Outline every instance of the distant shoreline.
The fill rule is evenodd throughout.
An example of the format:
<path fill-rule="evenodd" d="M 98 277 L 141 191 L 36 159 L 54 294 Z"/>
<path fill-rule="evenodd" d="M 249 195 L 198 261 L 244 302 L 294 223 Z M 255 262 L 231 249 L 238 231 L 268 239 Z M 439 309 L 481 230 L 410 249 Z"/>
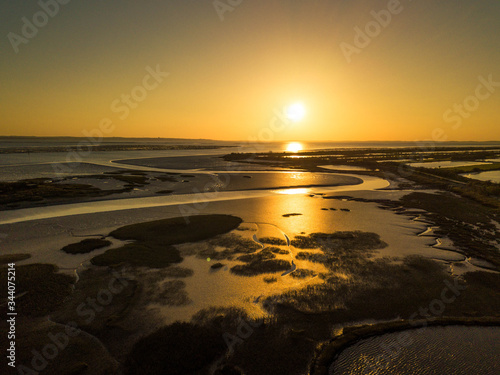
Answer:
<path fill-rule="evenodd" d="M 94 151 L 104 152 L 123 151 L 154 151 L 177 150 L 207 150 L 227 148 L 237 146 L 207 145 L 139 145 L 141 144 L 133 145 L 94 145 L 96 146 L 90 145 L 82 147 L 85 149 L 90 148 Z M 46 153 L 69 152 L 78 152 L 81 147 L 77 146 L 32 146 L 29 147 L 0 148 L 0 154 L 29 153 Z"/>

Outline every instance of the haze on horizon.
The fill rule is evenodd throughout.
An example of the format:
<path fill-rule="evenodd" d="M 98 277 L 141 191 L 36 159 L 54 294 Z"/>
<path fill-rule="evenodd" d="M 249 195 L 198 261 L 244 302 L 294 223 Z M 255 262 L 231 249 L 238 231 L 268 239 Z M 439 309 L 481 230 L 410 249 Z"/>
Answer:
<path fill-rule="evenodd" d="M 39 136 L 79 136 L 100 126 L 103 119 L 110 119 L 109 137 L 148 137 L 244 140 L 256 137 L 275 120 L 276 113 L 295 103 L 303 103 L 306 113 L 279 131 L 273 132 L 273 140 L 330 141 L 411 141 L 419 139 L 458 141 L 500 140 L 500 2 L 496 0 L 446 0 L 438 2 L 402 0 L 379 1 L 322 0 L 311 2 L 292 0 L 251 1 L 227 0 L 199 2 L 194 0 L 148 1 L 117 0 L 99 1 L 42 0 L 38 2 L 1 2 L 1 32 L 0 135 Z"/>

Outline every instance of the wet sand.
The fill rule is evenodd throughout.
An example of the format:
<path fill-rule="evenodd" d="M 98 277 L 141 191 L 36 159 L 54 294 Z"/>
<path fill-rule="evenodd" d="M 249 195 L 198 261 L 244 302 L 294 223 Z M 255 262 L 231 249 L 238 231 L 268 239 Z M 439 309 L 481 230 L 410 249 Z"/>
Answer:
<path fill-rule="evenodd" d="M 275 306 L 294 306 L 289 297 L 304 290 L 314 290 L 330 283 L 331 271 L 324 264 L 298 258 L 299 253 L 304 251 L 287 243 L 297 237 L 319 232 L 326 233 L 357 231 L 377 234 L 388 245 L 359 258 L 353 258 L 353 262 L 381 262 L 386 267 L 398 267 L 407 257 L 418 256 L 436 261 L 444 266 L 443 277 L 453 275 L 453 270 L 464 264 L 467 271 L 485 271 L 480 265 L 470 261 L 445 238 L 441 238 L 423 215 L 426 211 L 393 206 L 383 206 L 382 201 L 395 202 L 413 191 L 389 190 L 389 182 L 378 177 L 350 175 L 329 177 L 352 185 L 284 188 L 278 183 L 275 188 L 265 188 L 267 175 L 252 174 L 250 180 L 254 188 L 264 183 L 262 190 L 182 194 L 167 196 L 107 200 L 95 202 L 23 209 L 4 212 L 0 222 L 0 231 L 6 235 L 2 243 L 3 254 L 30 253 L 31 258 L 18 262 L 18 267 L 25 264 L 46 263 L 56 264 L 65 273 L 85 277 L 85 269 L 100 269 L 91 266 L 90 259 L 111 249 L 121 247 L 125 242 L 107 236 L 112 231 L 122 226 L 154 220 L 192 215 L 223 214 L 240 217 L 244 222 L 229 235 L 250 240 L 254 238 L 278 238 L 284 243 L 277 246 L 276 259 L 285 260 L 296 266 L 290 273 L 282 272 L 252 276 L 240 276 L 231 272 L 232 267 L 243 264 L 239 259 L 215 259 L 205 256 L 202 250 L 211 247 L 210 240 L 177 246 L 184 259 L 174 266 L 183 271 L 177 274 L 143 268 L 135 269 L 125 266 L 125 276 L 139 281 L 142 286 L 126 313 L 117 323 L 117 327 L 132 327 L 139 321 L 136 331 L 128 333 L 122 343 L 109 338 L 101 338 L 120 362 L 138 339 L 176 321 L 189 322 L 201 311 L 216 307 L 222 309 L 242 309 L 250 319 L 279 317 L 299 333 L 304 325 L 308 342 L 321 343 L 329 333 L 312 334 L 323 325 L 317 322 L 317 327 L 305 324 L 306 319 L 294 324 L 293 314 L 303 314 L 302 310 L 284 314 L 265 307 L 263 301 L 274 301 Z M 86 238 L 106 237 L 113 245 L 85 254 L 72 255 L 61 251 L 63 247 Z M 317 306 L 307 313 L 324 314 L 325 306 Z M 335 276 L 348 282 L 350 270 Z M 241 353 L 234 358 L 234 363 L 245 363 Z M 303 358 L 310 358 L 312 348 L 308 345 Z M 300 373 L 308 366 L 307 359 L 302 367 L 291 373 Z M 259 370 L 250 366 L 245 373 L 256 374 Z M 299 278 L 290 276 L 305 271 L 312 271 Z M 363 279 L 359 278 L 348 283 L 363 284 Z M 294 337 L 296 331 L 289 331 L 287 340 Z M 307 252 L 321 253 L 321 249 L 311 249 Z M 336 195 L 346 198 L 324 199 Z M 212 268 L 215 263 L 221 263 L 222 267 Z M 356 185 L 357 177 L 364 182 Z M 295 174 L 289 173 L 286 177 L 290 179 Z M 253 353 L 249 346 L 246 353 Z M 334 310 L 343 309 L 340 304 Z"/>

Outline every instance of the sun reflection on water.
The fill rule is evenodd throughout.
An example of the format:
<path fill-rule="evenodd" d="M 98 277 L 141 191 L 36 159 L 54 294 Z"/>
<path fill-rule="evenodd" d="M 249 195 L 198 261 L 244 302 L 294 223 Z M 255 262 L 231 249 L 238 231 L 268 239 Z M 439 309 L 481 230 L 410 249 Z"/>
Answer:
<path fill-rule="evenodd" d="M 310 192 L 310 189 L 306 188 L 295 188 L 293 189 L 285 189 L 275 190 L 274 192 L 278 194 L 288 195 L 292 195 L 307 194 Z"/>
<path fill-rule="evenodd" d="M 286 145 L 286 151 L 296 153 L 303 150 L 304 148 L 302 144 L 298 142 L 292 142 Z"/>

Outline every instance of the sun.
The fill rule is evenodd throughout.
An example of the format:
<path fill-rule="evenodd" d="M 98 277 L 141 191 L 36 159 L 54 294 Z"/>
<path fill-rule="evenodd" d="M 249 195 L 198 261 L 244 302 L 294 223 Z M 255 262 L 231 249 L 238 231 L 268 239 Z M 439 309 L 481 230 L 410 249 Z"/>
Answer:
<path fill-rule="evenodd" d="M 305 116 L 307 111 L 303 103 L 299 102 L 297 102 L 288 106 L 285 111 L 285 114 L 287 118 L 294 122 L 298 122 L 302 120 Z"/>
<path fill-rule="evenodd" d="M 292 142 L 287 145 L 286 151 L 294 153 L 296 153 L 303 150 L 303 147 L 301 143 L 297 142 Z"/>

